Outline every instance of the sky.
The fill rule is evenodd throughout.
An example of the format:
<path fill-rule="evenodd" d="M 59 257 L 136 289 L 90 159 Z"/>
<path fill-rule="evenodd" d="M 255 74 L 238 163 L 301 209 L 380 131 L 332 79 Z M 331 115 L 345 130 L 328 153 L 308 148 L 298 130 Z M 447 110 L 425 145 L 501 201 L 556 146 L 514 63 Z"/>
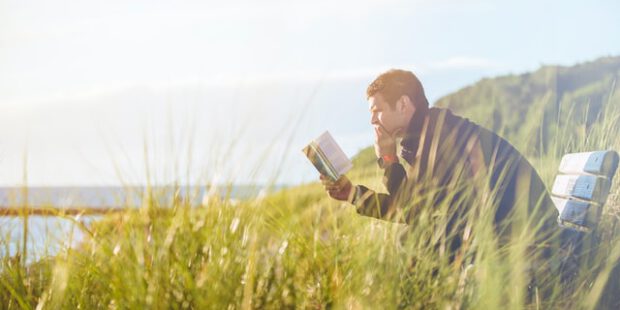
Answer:
<path fill-rule="evenodd" d="M 316 173 L 299 150 L 312 139 L 328 129 L 350 157 L 373 141 L 364 92 L 374 76 L 391 67 L 411 70 L 419 76 L 431 102 L 485 77 L 528 72 L 545 65 L 571 65 L 605 56 L 620 55 L 620 3 L 616 1 L 494 1 L 416 0 L 210 1 L 72 1 L 0 0 L 0 186 L 31 185 L 95 185 L 165 183 L 176 181 L 258 183 L 271 182 L 294 184 L 316 180 Z"/>

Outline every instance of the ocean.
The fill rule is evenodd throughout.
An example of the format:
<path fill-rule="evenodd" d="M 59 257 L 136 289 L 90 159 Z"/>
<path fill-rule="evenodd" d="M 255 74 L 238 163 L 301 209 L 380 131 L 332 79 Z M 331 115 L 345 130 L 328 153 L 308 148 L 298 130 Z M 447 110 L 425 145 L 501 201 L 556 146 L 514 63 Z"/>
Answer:
<path fill-rule="evenodd" d="M 24 204 L 29 208 L 51 208 L 66 209 L 77 208 L 81 209 L 124 208 L 139 208 L 147 191 L 141 186 L 113 187 L 31 187 L 27 188 L 13 187 L 0 187 L 0 212 L 10 209 L 23 208 Z M 84 239 L 84 234 L 76 224 L 76 220 L 88 226 L 94 221 L 101 218 L 101 215 L 77 216 L 66 218 L 33 215 L 28 217 L 27 249 L 28 253 L 27 261 L 35 261 L 48 256 L 53 256 L 63 249 L 79 244 Z M 189 199 L 191 205 L 197 207 L 207 204 L 210 197 L 226 198 L 235 201 L 255 198 L 265 193 L 269 190 L 278 190 L 285 186 L 273 186 L 268 189 L 264 186 L 254 185 L 238 185 L 213 187 L 209 186 L 176 187 L 151 187 L 150 191 L 156 199 L 155 204 L 162 207 L 171 206 L 174 199 Z M 0 257 L 16 255 L 22 247 L 24 236 L 24 225 L 23 218 L 16 216 L 0 216 Z"/>

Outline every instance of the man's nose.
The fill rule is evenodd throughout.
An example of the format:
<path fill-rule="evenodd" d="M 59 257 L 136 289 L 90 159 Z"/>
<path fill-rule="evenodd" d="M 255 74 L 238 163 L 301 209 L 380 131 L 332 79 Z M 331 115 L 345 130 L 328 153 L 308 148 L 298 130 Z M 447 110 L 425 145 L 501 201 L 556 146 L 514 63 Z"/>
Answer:
<path fill-rule="evenodd" d="M 371 113 L 371 118 L 370 120 L 372 125 L 378 124 L 378 119 L 376 113 Z"/>

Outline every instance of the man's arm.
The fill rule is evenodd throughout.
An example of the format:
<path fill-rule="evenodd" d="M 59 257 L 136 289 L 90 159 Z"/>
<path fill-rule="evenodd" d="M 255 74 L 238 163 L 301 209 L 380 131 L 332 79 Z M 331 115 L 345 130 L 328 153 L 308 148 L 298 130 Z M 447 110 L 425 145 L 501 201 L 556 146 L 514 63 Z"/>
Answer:
<path fill-rule="evenodd" d="M 375 142 L 374 146 L 379 165 L 384 171 L 383 183 L 388 192 L 387 194 L 382 193 L 378 193 L 364 186 L 359 185 L 354 188 L 354 193 L 350 202 L 355 205 L 358 213 L 365 216 L 388 220 L 392 220 L 395 214 L 396 196 L 401 185 L 406 178 L 406 172 L 402 165 L 398 162 L 396 140 L 384 127 L 379 125 L 375 127 Z"/>
<path fill-rule="evenodd" d="M 377 155 L 379 166 L 383 169 L 385 169 L 383 181 L 388 193 L 378 193 L 362 185 L 353 186 L 349 180 L 343 175 L 336 183 L 321 175 L 321 179 L 326 190 L 332 198 L 343 201 L 347 201 L 355 205 L 358 213 L 365 216 L 375 217 L 380 219 L 391 220 L 397 212 L 395 212 L 395 202 L 399 188 L 406 178 L 406 173 L 404 167 L 398 162 L 398 158 L 396 154 L 396 141 L 382 126 L 375 127 L 375 154 Z"/>
<path fill-rule="evenodd" d="M 392 163 L 385 169 L 383 182 L 389 194 L 382 193 L 378 193 L 362 185 L 358 185 L 354 187 L 354 193 L 350 202 L 355 205 L 358 213 L 365 216 L 388 220 L 392 220 L 396 213 L 397 206 L 395 201 L 400 187 L 406 178 L 406 173 L 403 167 L 400 163 Z"/>
<path fill-rule="evenodd" d="M 326 177 L 321 176 L 322 183 L 331 198 L 342 201 L 347 201 L 355 206 L 358 213 L 365 216 L 374 217 L 379 219 L 392 220 L 396 212 L 395 198 L 402 183 L 406 178 L 406 173 L 402 165 L 398 163 L 393 163 L 385 168 L 384 177 L 384 184 L 389 193 L 379 193 L 362 185 L 353 186 L 351 182 L 344 176 L 335 182 Z"/>

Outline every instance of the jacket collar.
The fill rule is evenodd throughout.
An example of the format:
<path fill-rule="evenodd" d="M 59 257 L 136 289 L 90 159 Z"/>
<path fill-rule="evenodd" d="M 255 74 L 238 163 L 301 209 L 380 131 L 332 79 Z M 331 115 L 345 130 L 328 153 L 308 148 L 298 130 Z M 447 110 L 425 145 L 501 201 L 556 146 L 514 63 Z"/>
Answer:
<path fill-rule="evenodd" d="M 401 155 L 404 159 L 410 163 L 412 162 L 416 155 L 422 133 L 424 125 L 425 119 L 430 113 L 430 109 L 428 108 L 424 110 L 419 110 L 415 112 L 410 121 L 404 137 L 401 143 L 402 148 Z"/>

